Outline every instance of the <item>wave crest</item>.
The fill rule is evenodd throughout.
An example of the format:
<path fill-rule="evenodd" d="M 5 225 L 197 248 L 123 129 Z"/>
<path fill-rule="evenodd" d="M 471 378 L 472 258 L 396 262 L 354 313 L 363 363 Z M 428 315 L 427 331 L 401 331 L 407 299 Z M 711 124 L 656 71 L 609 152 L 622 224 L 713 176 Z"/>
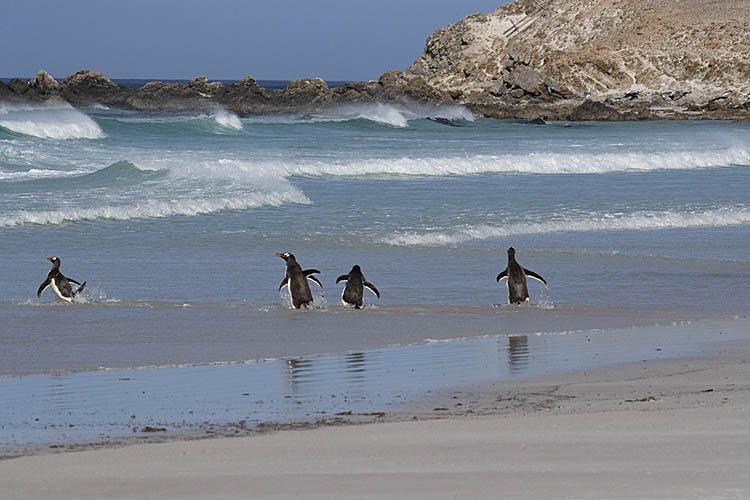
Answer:
<path fill-rule="evenodd" d="M 85 174 L 87 172 L 83 170 L 71 170 L 67 171 L 57 170 L 29 169 L 31 170 L 12 172 L 4 172 L 0 171 L 0 181 L 20 181 L 18 182 L 55 178 L 68 177 Z"/>
<path fill-rule="evenodd" d="M 130 162 L 125 160 L 121 160 L 101 169 L 86 174 L 78 178 L 84 181 L 92 181 L 106 186 L 112 184 L 130 180 L 135 180 L 143 178 L 150 178 L 155 174 L 162 172 L 159 171 L 144 169 L 140 169 Z"/>
<path fill-rule="evenodd" d="M 284 166 L 288 175 L 313 176 L 375 176 L 379 175 L 416 176 L 458 176 L 492 174 L 602 174 L 615 172 L 669 170 L 705 168 L 739 165 L 750 165 L 750 150 L 738 147 L 704 152 L 688 152 L 576 154 L 566 153 L 534 153 L 523 155 L 508 155 L 496 156 L 482 155 L 453 158 L 419 158 L 405 157 L 386 159 L 373 159 L 347 163 L 324 163 Z"/>
<path fill-rule="evenodd" d="M 366 104 L 354 104 L 338 106 L 330 108 L 318 115 L 306 115 L 296 118 L 296 122 L 302 121 L 315 123 L 326 122 L 340 122 L 358 120 L 365 120 L 398 128 L 404 128 L 408 126 L 408 122 L 413 120 L 432 119 L 436 118 L 451 121 L 474 121 L 475 117 L 467 108 L 457 105 L 432 105 L 411 103 L 401 106 L 379 103 L 370 103 Z"/>
<path fill-rule="evenodd" d="M 0 127 L 10 131 L 14 133 L 44 139 L 68 140 L 73 139 L 99 139 L 106 136 L 97 123 L 87 115 L 77 110 L 67 103 L 51 104 L 18 104 L 0 103 Z"/>
<path fill-rule="evenodd" d="M 220 126 L 236 130 L 242 130 L 243 128 L 242 122 L 238 116 L 232 112 L 225 109 L 218 109 L 212 113 L 212 117 Z"/>
<path fill-rule="evenodd" d="M 296 190 L 286 192 L 274 193 L 255 193 L 239 197 L 208 199 L 187 199 L 167 201 L 150 200 L 146 202 L 126 205 L 115 205 L 86 208 L 76 208 L 72 207 L 62 210 L 38 211 L 21 211 L 4 215 L 0 219 L 0 227 L 14 227 L 34 224 L 43 225 L 49 224 L 54 225 L 65 223 L 98 220 L 124 220 L 181 216 L 192 216 L 230 210 L 242 210 L 264 206 L 279 206 L 286 203 L 311 204 L 310 200 L 302 193 Z"/>
<path fill-rule="evenodd" d="M 678 212 L 674 211 L 654 212 L 639 212 L 627 215 L 607 213 L 569 219 L 556 217 L 544 222 L 514 223 L 501 226 L 485 225 L 468 226 L 452 231 L 419 233 L 415 232 L 398 233 L 382 239 L 382 243 L 398 246 L 439 246 L 456 244 L 470 241 L 509 237 L 522 235 L 555 233 L 663 229 L 670 228 L 717 227 L 750 224 L 750 209 L 743 207 L 726 207 L 711 210 Z"/>

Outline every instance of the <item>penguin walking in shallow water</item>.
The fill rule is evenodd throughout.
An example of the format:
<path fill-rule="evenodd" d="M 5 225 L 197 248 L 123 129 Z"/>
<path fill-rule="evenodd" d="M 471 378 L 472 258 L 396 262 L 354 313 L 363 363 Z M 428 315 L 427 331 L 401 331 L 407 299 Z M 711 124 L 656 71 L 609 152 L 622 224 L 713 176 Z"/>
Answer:
<path fill-rule="evenodd" d="M 74 297 L 84 290 L 86 282 L 82 284 L 75 280 L 64 276 L 60 271 L 60 266 L 61 260 L 57 257 L 51 257 L 46 260 L 52 262 L 53 266 L 48 274 L 46 279 L 40 286 L 36 295 L 39 297 L 47 287 L 51 286 L 53 290 L 59 298 L 71 304 Z M 78 285 L 78 289 L 74 291 L 72 288 L 71 283 Z"/>
<path fill-rule="evenodd" d="M 348 274 L 340 276 L 335 280 L 337 284 L 343 281 L 347 282 L 342 295 L 342 302 L 346 305 L 352 306 L 357 309 L 363 308 L 363 292 L 365 287 L 375 294 L 380 299 L 380 294 L 376 287 L 371 283 L 367 281 L 362 273 L 359 265 L 354 265 Z"/>
<path fill-rule="evenodd" d="M 515 249 L 511 247 L 507 250 L 508 258 L 508 263 L 506 269 L 497 275 L 496 281 L 498 282 L 503 279 L 507 279 L 508 295 L 509 304 L 520 304 L 529 301 L 526 277 L 530 277 L 538 280 L 545 284 L 547 284 L 543 277 L 519 265 L 515 259 Z"/>
<path fill-rule="evenodd" d="M 284 279 L 280 282 L 279 291 L 285 286 L 288 286 L 292 304 L 294 308 L 298 309 L 304 306 L 308 307 L 313 301 L 313 297 L 307 282 L 308 278 L 322 288 L 323 286 L 319 280 L 311 274 L 321 273 L 316 269 L 303 270 L 297 262 L 294 255 L 288 252 L 276 254 L 276 256 L 283 258 L 286 262 L 286 270 Z"/>

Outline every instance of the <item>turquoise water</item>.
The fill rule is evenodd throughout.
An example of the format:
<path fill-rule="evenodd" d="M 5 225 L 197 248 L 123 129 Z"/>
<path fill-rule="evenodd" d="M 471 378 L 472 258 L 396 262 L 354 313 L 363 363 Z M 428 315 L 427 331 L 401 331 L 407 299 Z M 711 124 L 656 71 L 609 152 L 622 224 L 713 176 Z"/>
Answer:
<path fill-rule="evenodd" d="M 543 126 L 475 118 L 465 108 L 376 105 L 341 107 L 322 114 L 241 118 L 223 109 L 205 114 L 156 114 L 64 106 L 25 106 L 0 103 L 0 298 L 0 375 L 9 375 L 299 356 L 420 343 L 432 339 L 622 327 L 747 314 L 750 292 L 750 125 L 723 122 L 555 123 Z M 314 311 L 291 311 L 285 293 L 276 292 L 285 267 L 275 252 L 292 251 L 303 267 L 322 270 Z M 531 306 L 507 307 L 507 289 L 494 278 L 506 266 L 506 248 L 514 245 L 520 263 L 547 278 L 548 286 L 530 282 Z M 64 274 L 88 283 L 79 305 L 59 303 L 49 289 L 39 300 L 34 294 L 50 268 L 46 257 L 60 256 Z M 346 310 L 339 303 L 342 286 L 333 282 L 357 263 L 383 297 L 366 296 L 365 311 Z M 452 127 L 426 118 L 452 119 Z"/>

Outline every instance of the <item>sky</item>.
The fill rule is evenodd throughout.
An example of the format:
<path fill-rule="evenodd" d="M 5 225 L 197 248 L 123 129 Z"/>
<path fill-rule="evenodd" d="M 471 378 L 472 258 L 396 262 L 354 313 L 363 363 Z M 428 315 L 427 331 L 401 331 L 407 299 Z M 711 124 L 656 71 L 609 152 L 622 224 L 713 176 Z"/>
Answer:
<path fill-rule="evenodd" d="M 251 74 L 257 79 L 289 79 L 320 77 L 329 80 L 375 80 L 384 72 L 393 69 L 404 70 L 421 55 L 426 40 L 437 28 L 451 24 L 472 13 L 492 11 L 507 0 L 299 0 L 270 1 L 206 0 L 2 0 L 0 24 L 4 47 L 0 52 L 0 77 L 32 77 L 41 68 L 58 79 L 82 69 L 97 70 L 112 78 L 179 79 L 206 76 L 210 80 L 243 78 Z"/>

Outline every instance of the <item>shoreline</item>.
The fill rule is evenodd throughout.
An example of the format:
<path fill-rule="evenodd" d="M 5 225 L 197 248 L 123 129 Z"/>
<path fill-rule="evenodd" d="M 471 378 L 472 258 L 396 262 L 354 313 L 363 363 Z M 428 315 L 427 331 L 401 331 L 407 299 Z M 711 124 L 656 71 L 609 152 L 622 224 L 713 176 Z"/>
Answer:
<path fill-rule="evenodd" d="M 454 498 L 457 493 L 474 498 L 503 491 L 506 498 L 601 498 L 604 491 L 609 498 L 745 498 L 750 491 L 747 413 L 750 409 L 750 388 L 748 384 L 750 340 L 714 343 L 695 356 L 617 364 L 563 375 L 455 387 L 413 404 L 403 414 L 367 417 L 365 428 L 350 420 L 269 427 L 235 439 L 183 439 L 162 443 L 105 446 L 73 453 L 50 453 L 0 461 L 0 490 L 5 498 L 30 498 L 54 490 L 57 498 L 78 498 L 85 495 L 113 498 L 197 497 L 210 494 L 216 498 L 231 498 L 250 491 L 265 498 L 286 498 L 303 493 L 306 498 L 327 498 L 353 495 L 365 487 L 364 498 Z"/>
<path fill-rule="evenodd" d="M 551 379 L 586 380 L 589 375 L 629 365 L 634 371 L 640 362 L 678 364 L 693 358 L 709 362 L 716 352 L 738 343 L 741 353 L 750 353 L 750 342 L 744 342 L 747 319 L 693 322 L 677 325 L 580 332 L 565 335 L 505 336 L 380 349 L 329 356 L 277 360 L 265 363 L 142 370 L 116 370 L 52 376 L 32 376 L 0 380 L 6 408 L 2 416 L 0 456 L 5 459 L 73 451 L 127 447 L 141 443 L 181 442 L 217 437 L 257 436 L 276 431 L 347 426 L 360 423 L 389 422 L 525 412 L 557 399 L 549 389 L 533 391 L 538 396 L 522 396 L 528 387 L 548 387 Z M 507 392 L 507 396 L 495 399 L 494 392 Z"/>
<path fill-rule="evenodd" d="M 263 324 L 266 317 L 297 318 L 300 312 L 277 304 L 243 306 L 194 302 L 186 310 L 182 302 L 158 303 L 152 301 L 119 303 L 86 302 L 78 306 L 87 310 L 91 328 L 107 329 L 114 336 L 143 329 L 143 321 L 130 319 L 126 314 L 134 307 L 158 307 L 171 313 L 163 322 L 152 325 L 154 332 L 169 325 L 179 329 L 207 329 L 229 310 L 233 315 L 233 323 L 224 322 L 224 328 L 233 334 L 215 340 L 211 346 L 196 344 L 194 339 L 183 338 L 181 355 L 169 355 L 169 340 L 161 341 L 158 333 L 130 336 L 134 344 L 145 347 L 129 349 L 121 354 L 122 347 L 115 344 L 100 347 L 97 359 L 82 360 L 63 349 L 65 342 L 76 341 L 75 335 L 54 338 L 63 345 L 56 350 L 45 345 L 37 354 L 38 360 L 29 359 L 33 352 L 12 349 L 0 357 L 0 380 L 22 376 L 64 376 L 80 373 L 130 370 L 194 368 L 204 366 L 247 365 L 296 359 L 317 359 L 379 349 L 417 347 L 432 343 L 487 339 L 529 335 L 554 335 L 687 324 L 702 319 L 714 320 L 737 319 L 739 310 L 697 312 L 685 309 L 650 309 L 561 307 L 536 304 L 521 307 L 441 305 L 417 304 L 412 305 L 390 304 L 369 307 L 355 313 L 362 331 L 379 332 L 372 335 L 329 335 L 330 330 L 338 328 L 350 321 L 352 311 L 336 304 L 304 313 L 309 343 L 302 346 L 292 343 L 260 345 L 263 340 L 274 336 L 277 323 Z M 45 316 L 42 321 L 62 314 L 73 320 L 75 313 L 55 302 L 0 305 L 0 314 L 8 307 L 37 311 Z M 252 349 L 246 352 L 236 338 L 247 323 L 256 324 Z M 6 328 L 20 339 L 28 329 L 25 324 L 9 321 Z M 115 327 L 106 325 L 110 318 L 98 319 L 97 314 L 114 310 L 120 311 Z M 378 328 L 384 321 L 397 324 L 384 331 Z M 466 323 L 473 325 L 470 332 L 465 330 Z"/>

